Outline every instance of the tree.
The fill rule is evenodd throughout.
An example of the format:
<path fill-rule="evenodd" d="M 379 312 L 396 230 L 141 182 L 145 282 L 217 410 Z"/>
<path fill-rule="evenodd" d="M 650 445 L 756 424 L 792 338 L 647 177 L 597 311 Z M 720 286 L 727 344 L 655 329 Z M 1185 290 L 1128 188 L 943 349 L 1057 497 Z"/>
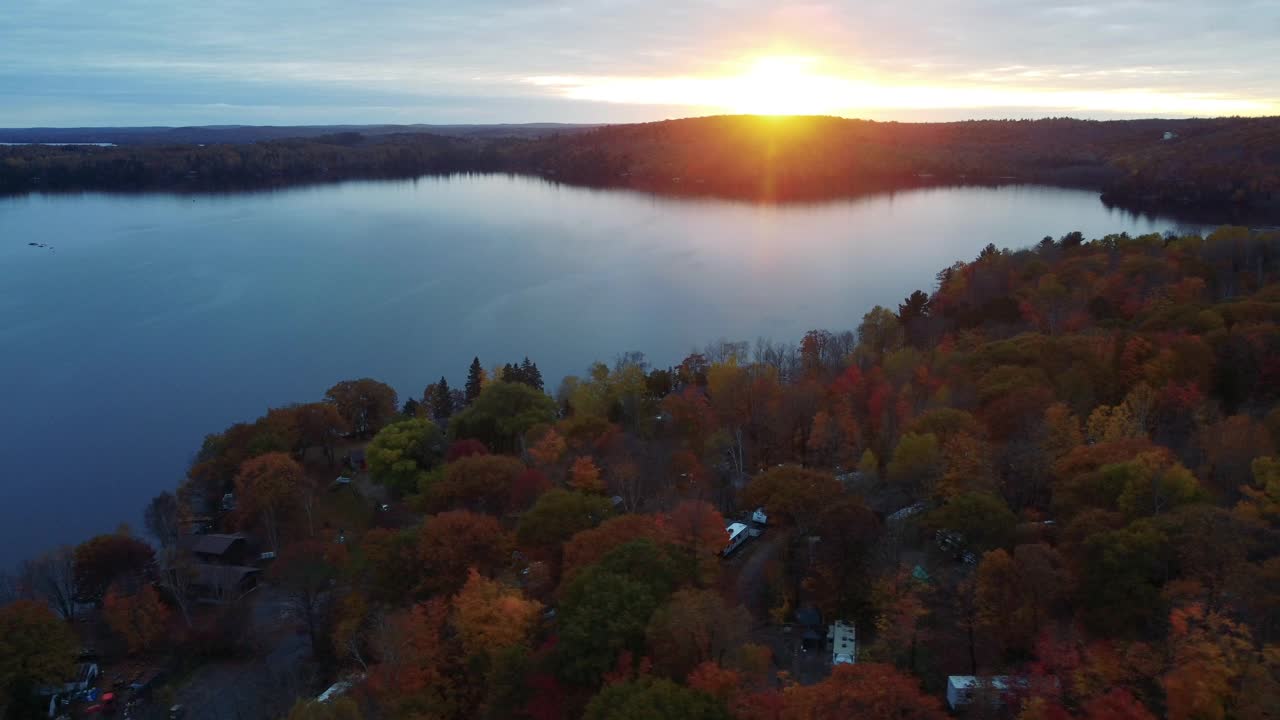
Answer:
<path fill-rule="evenodd" d="M 522 512 L 526 510 L 544 493 L 552 488 L 552 484 L 545 474 L 535 468 L 525 468 L 511 485 L 508 507 L 515 512 Z"/>
<path fill-rule="evenodd" d="M 937 437 L 931 433 L 920 434 L 905 433 L 900 440 L 887 467 L 887 476 L 889 481 L 904 487 L 910 496 L 928 495 L 933 493 L 942 474 L 943 466 L 943 457 Z"/>
<path fill-rule="evenodd" d="M 673 679 L 682 680 L 698 665 L 705 662 L 725 662 L 729 652 L 742 644 L 752 623 L 750 614 L 740 606 L 728 607 L 716 591 L 687 589 L 675 592 L 667 603 L 654 612 L 646 631 L 647 641 L 657 668 Z"/>
<path fill-rule="evenodd" d="M 930 526 L 937 529 L 960 533 L 968 549 L 974 552 L 980 552 L 999 547 L 1005 547 L 1012 543 L 1017 522 L 1017 518 L 1001 498 L 985 493 L 965 493 L 952 498 L 943 506 L 929 513 L 926 519 Z"/>
<path fill-rule="evenodd" d="M 556 488 L 541 495 L 532 508 L 521 516 L 517 529 L 517 539 L 522 547 L 559 548 L 560 544 L 578 532 L 594 527 L 609 517 L 612 508 L 608 499 L 601 496 L 568 491 Z"/>
<path fill-rule="evenodd" d="M 690 576 L 700 584 L 708 574 L 716 570 L 715 558 L 726 546 L 728 538 L 725 519 L 710 503 L 700 500 L 684 500 L 670 512 L 667 524 L 674 543 L 684 549 L 689 560 Z"/>
<path fill-rule="evenodd" d="M 327 401 L 333 404 L 352 431 L 362 437 L 372 436 L 396 416 L 398 407 L 398 399 L 395 390 L 384 383 L 368 378 L 342 381 L 330 388 L 325 395 Z"/>
<path fill-rule="evenodd" d="M 463 648 L 468 655 L 494 656 L 510 648 L 527 644 L 542 609 L 541 603 L 521 597 L 519 590 L 507 587 L 496 581 L 488 579 L 471 569 L 466 582 L 454 601 L 455 622 Z"/>
<path fill-rule="evenodd" d="M 74 552 L 74 570 L 77 599 L 82 602 L 88 602 L 100 605 L 109 587 L 117 582 L 131 586 L 138 586 L 144 583 L 154 567 L 154 552 L 150 546 L 135 538 L 121 534 L 98 535 L 77 546 Z"/>
<path fill-rule="evenodd" d="M 345 554 L 345 547 L 332 545 L 316 540 L 307 540 L 287 547 L 272 565 L 269 575 L 280 591 L 294 616 L 301 621 L 308 635 L 313 657 L 323 664 L 328 660 L 331 646 L 327 635 L 330 605 L 332 600 L 332 586 L 339 574 L 338 558 Z"/>
<path fill-rule="evenodd" d="M 821 513 L 815 530 L 822 540 L 814 546 L 810 576 L 807 582 L 818 606 L 826 616 L 834 618 L 853 618 L 868 616 L 871 608 L 871 562 L 872 552 L 880 536 L 881 524 L 874 513 L 857 498 L 840 498 Z"/>
<path fill-rule="evenodd" d="M 597 694 L 587 706 L 583 720 L 658 720 L 662 719 L 701 720 L 730 720 L 730 715 L 723 703 L 705 693 L 678 685 L 668 680 L 648 678 L 610 685 Z"/>
<path fill-rule="evenodd" d="M 857 330 L 859 342 L 857 349 L 858 357 L 873 364 L 881 364 L 886 353 L 900 348 L 903 341 L 903 331 L 897 315 L 888 309 L 877 305 L 864 316 Z"/>
<path fill-rule="evenodd" d="M 485 373 L 478 357 L 474 357 L 469 369 L 465 386 L 465 398 L 468 405 L 475 401 L 479 396 L 485 382 Z"/>
<path fill-rule="evenodd" d="M 894 718 L 900 720 L 944 720 L 947 716 L 936 698 L 922 693 L 917 680 L 888 665 L 871 663 L 837 665 L 828 679 L 813 685 L 798 685 L 787 688 L 783 693 L 783 708 L 779 720 L 825 720 L 829 718 L 862 717 L 869 718 Z"/>
<path fill-rule="evenodd" d="M 152 499 L 148 504 L 144 512 L 144 521 L 148 530 L 163 549 L 176 545 L 181 534 L 179 504 L 176 497 L 171 493 L 164 491 Z"/>
<path fill-rule="evenodd" d="M 151 585 L 144 585 L 136 592 L 129 595 L 110 590 L 104 598 L 103 615 L 108 625 L 115 634 L 123 640 L 130 654 L 138 654 L 154 648 L 165 635 L 169 612 Z"/>
<path fill-rule="evenodd" d="M 569 486 L 575 490 L 586 493 L 604 494 L 606 488 L 602 479 L 600 471 L 590 456 L 580 456 L 573 462 L 569 472 Z"/>
<path fill-rule="evenodd" d="M 604 520 L 598 527 L 580 530 L 563 544 L 562 576 L 566 582 L 578 571 L 597 563 L 613 550 L 636 540 L 647 539 L 660 544 L 670 540 L 671 531 L 668 526 L 653 515 L 626 514 Z M 718 530 L 723 536 L 723 527 Z"/>
<path fill-rule="evenodd" d="M 654 609 L 663 603 L 673 590 L 679 571 L 678 561 L 664 548 L 649 540 L 637 540 L 610 551 L 599 563 L 576 574 L 561 591 L 559 634 L 556 650 L 557 666 L 562 677 L 577 684 L 594 685 L 606 674 L 616 671 L 622 658 L 643 657 L 645 631 Z"/>
<path fill-rule="evenodd" d="M 491 516 L 464 511 L 451 511 L 428 517 L 420 533 L 418 547 L 419 559 L 424 569 L 424 590 L 449 595 L 457 592 L 464 585 L 471 567 L 487 576 L 509 562 L 510 542 L 497 520 Z"/>
<path fill-rule="evenodd" d="M 69 546 L 61 546 L 34 559 L 25 561 L 20 576 L 21 584 L 38 598 L 44 601 L 56 612 L 68 621 L 74 620 L 77 596 L 75 550 Z"/>
<path fill-rule="evenodd" d="M 36 689 L 45 686 L 58 685 L 71 679 L 75 672 L 75 661 L 79 651 L 79 643 L 69 624 L 60 619 L 43 604 L 27 600 L 18 600 L 0 608 L 0 709 L 11 702 L 10 716 L 21 717 L 27 709 L 32 717 L 39 716 L 44 708 L 30 705 Z"/>
<path fill-rule="evenodd" d="M 385 528 L 374 528 L 364 534 L 356 547 L 356 565 L 361 580 L 371 599 L 377 602 L 394 603 L 407 598 L 421 580 L 421 566 L 418 560 L 417 551 L 418 535 L 412 530 L 396 530 Z"/>
<path fill-rule="evenodd" d="M 338 439 L 350 429 L 337 405 L 331 402 L 315 402 L 291 406 L 298 440 L 297 452 L 300 459 L 307 448 L 319 446 L 330 468 L 335 465 L 335 446 Z"/>
<path fill-rule="evenodd" d="M 388 616 L 373 635 L 372 642 L 377 661 L 369 671 L 369 689 L 388 706 L 392 717 L 407 717 L 415 709 L 420 712 L 441 702 L 446 680 L 446 664 L 451 648 L 446 638 L 449 604 L 442 598 L 436 598 Z M 403 711 L 395 712 L 398 706 L 405 706 Z"/>
<path fill-rule="evenodd" d="M 1095 630 L 1109 634 L 1137 631 L 1150 626 L 1161 616 L 1164 605 L 1160 597 L 1160 590 L 1165 578 L 1168 559 L 1168 538 L 1150 521 L 1138 521 L 1123 529 L 1094 533 L 1085 540 L 1080 574 L 1080 595 L 1085 620 Z"/>
<path fill-rule="evenodd" d="M 772 517 L 805 531 L 814 525 L 821 512 L 844 493 L 843 486 L 831 474 L 789 465 L 770 469 L 752 479 L 744 491 L 743 498 L 748 507 L 764 506 Z"/>
<path fill-rule="evenodd" d="M 454 414 L 450 424 L 450 435 L 456 438 L 473 438 L 483 442 L 495 452 L 522 450 L 525 433 L 536 426 L 554 421 L 556 413 L 556 403 L 545 394 L 524 384 L 497 381 L 487 384 L 463 411 Z"/>
<path fill-rule="evenodd" d="M 302 466 L 285 453 L 275 452 L 256 457 L 245 462 L 235 477 L 237 508 L 242 527 L 260 526 L 270 547 L 278 552 L 280 548 L 280 530 L 283 523 L 287 522 L 300 505 L 303 487 L 306 480 Z"/>
<path fill-rule="evenodd" d="M 492 455 L 474 455 L 460 459 L 445 466 L 443 478 L 431 488 L 432 501 L 439 507 L 464 507 L 475 511 L 501 515 L 506 511 L 513 486 L 526 468 L 520 460 L 508 456 Z"/>
<path fill-rule="evenodd" d="M 372 478 L 377 482 L 385 484 L 395 492 L 402 495 L 416 491 L 422 475 L 439 463 L 442 456 L 444 439 L 437 426 L 426 418 L 413 418 L 387 425 L 380 430 L 366 448 L 366 457 Z"/>

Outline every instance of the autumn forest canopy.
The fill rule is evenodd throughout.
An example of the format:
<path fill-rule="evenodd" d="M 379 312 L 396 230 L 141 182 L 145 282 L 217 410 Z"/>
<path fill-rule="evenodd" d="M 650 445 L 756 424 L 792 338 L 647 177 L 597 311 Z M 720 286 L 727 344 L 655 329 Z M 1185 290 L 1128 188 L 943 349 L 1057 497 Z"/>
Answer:
<path fill-rule="evenodd" d="M 1207 236 L 1084 237 L 1075 232 L 1016 251 L 988 245 L 974 260 L 953 264 L 898 303 L 869 310 L 846 331 L 812 330 L 797 342 L 716 342 L 666 368 L 628 352 L 554 385 L 529 357 L 485 366 L 477 357 L 457 388 L 432 367 L 423 392 L 407 399 L 374 378 L 341 381 L 313 401 L 281 407 L 206 437 L 182 485 L 155 498 L 145 510 L 148 541 L 125 529 L 28 561 L 0 613 L 0 689 L 11 714 L 29 711 L 32 691 L 68 679 L 87 631 L 104 658 L 182 658 L 187 665 L 245 657 L 262 638 L 243 579 L 208 557 L 248 544 L 246 558 L 261 559 L 262 583 L 306 642 L 309 681 L 266 693 L 262 713 L 287 718 L 778 719 L 945 718 L 949 676 L 999 677 L 960 708 L 972 718 L 1265 718 L 1280 705 L 1280 234 L 1225 226 Z M 857 629 L 856 663 L 832 665 L 822 638 L 837 619 Z M 726 524 L 746 520 L 759 507 L 769 516 L 761 534 L 725 558 Z M 133 151 L 34 150 L 32 162 L 119 157 Z M 622 144 L 696 125 L 661 125 L 599 131 Z M 587 134 L 549 142 L 561 160 L 599 140 Z M 334 702 L 307 700 L 337 678 L 348 680 L 346 695 Z M 224 160 L 272 146 L 209 149 Z M 970 125 L 973 134 L 1023 127 Z M 335 145 L 331 157 L 363 153 Z M 811 631 L 819 649 L 801 653 Z"/>
<path fill-rule="evenodd" d="M 1096 189 L 1111 203 L 1131 208 L 1238 213 L 1274 219 L 1280 210 L 1280 118 L 1100 121 L 1062 119 L 936 123 L 889 123 L 826 117 L 722 116 L 627 125 L 507 134 L 347 132 L 248 143 L 172 144 L 169 133 L 122 147 L 62 146 L 0 147 L 0 193 L 84 190 L 168 190 L 184 192 L 239 190 L 361 178 L 406 178 L 429 174 L 504 172 L 528 174 L 575 185 L 633 188 L 670 195 L 699 195 L 768 202 L 828 199 L 923 185 L 1022 182 Z"/>

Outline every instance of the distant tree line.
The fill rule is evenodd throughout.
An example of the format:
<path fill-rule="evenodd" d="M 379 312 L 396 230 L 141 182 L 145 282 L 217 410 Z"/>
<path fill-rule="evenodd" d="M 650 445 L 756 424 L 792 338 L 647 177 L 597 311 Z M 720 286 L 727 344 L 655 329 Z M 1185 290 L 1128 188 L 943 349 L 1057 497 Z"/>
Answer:
<path fill-rule="evenodd" d="M 1138 209 L 1280 210 L 1280 118 L 1228 118 L 1196 120 L 1089 121 L 1066 119 L 1026 121 L 977 121 L 932 124 L 890 123 L 823 117 L 777 119 L 725 116 L 614 126 L 535 137 L 448 137 L 417 133 L 366 136 L 352 131 L 317 137 L 240 144 L 109 147 L 75 146 L 0 146 L 0 193 L 77 190 L 202 192 L 262 188 L 360 178 L 405 178 L 433 174 L 497 171 L 530 174 L 569 184 L 635 188 L 671 195 L 702 195 L 770 202 L 832 198 L 893 189 L 941 184 L 1026 182 L 1098 189 L 1108 202 Z"/>

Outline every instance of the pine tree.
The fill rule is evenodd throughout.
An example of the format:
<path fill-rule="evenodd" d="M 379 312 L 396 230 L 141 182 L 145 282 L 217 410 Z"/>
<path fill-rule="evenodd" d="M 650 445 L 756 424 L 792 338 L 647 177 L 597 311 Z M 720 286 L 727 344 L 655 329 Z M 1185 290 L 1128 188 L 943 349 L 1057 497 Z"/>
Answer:
<path fill-rule="evenodd" d="M 535 363 L 531 363 L 526 355 L 520 367 L 522 377 L 522 381 L 540 391 L 544 391 L 544 385 L 542 376 Z"/>
<path fill-rule="evenodd" d="M 442 423 L 452 415 L 455 409 L 453 394 L 446 379 L 442 376 L 439 382 L 433 386 L 433 395 L 431 399 L 431 411 L 434 418 L 438 423 Z"/>
<path fill-rule="evenodd" d="M 481 391 L 484 379 L 484 371 L 478 357 L 474 357 L 469 369 L 467 380 L 465 386 L 465 397 L 468 404 L 472 402 L 477 398 Z"/>
<path fill-rule="evenodd" d="M 525 382 L 519 367 L 507 362 L 502 368 L 500 380 L 507 382 Z"/>

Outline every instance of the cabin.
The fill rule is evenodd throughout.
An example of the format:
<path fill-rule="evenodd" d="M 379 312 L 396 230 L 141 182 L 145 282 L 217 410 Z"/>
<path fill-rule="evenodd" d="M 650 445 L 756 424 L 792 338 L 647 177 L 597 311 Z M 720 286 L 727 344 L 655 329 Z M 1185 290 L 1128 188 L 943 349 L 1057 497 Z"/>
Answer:
<path fill-rule="evenodd" d="M 192 595 L 200 602 L 214 604 L 222 604 L 234 602 L 256 589 L 260 572 L 258 568 L 243 566 L 208 564 L 197 564 L 192 566 L 193 574 L 191 585 Z"/>
<path fill-rule="evenodd" d="M 835 665 L 856 663 L 856 636 L 854 626 L 850 623 L 838 620 L 830 626 L 827 637 L 832 649 L 832 664 Z"/>
<path fill-rule="evenodd" d="M 742 523 L 732 523 L 726 526 L 726 532 L 728 536 L 726 547 L 721 551 L 721 555 L 727 557 L 747 540 L 749 536 L 748 527 Z"/>
<path fill-rule="evenodd" d="M 248 554 L 248 539 L 246 535 L 238 533 L 234 534 L 210 534 L 197 536 L 190 548 L 198 563 L 221 565 L 245 565 Z"/>

